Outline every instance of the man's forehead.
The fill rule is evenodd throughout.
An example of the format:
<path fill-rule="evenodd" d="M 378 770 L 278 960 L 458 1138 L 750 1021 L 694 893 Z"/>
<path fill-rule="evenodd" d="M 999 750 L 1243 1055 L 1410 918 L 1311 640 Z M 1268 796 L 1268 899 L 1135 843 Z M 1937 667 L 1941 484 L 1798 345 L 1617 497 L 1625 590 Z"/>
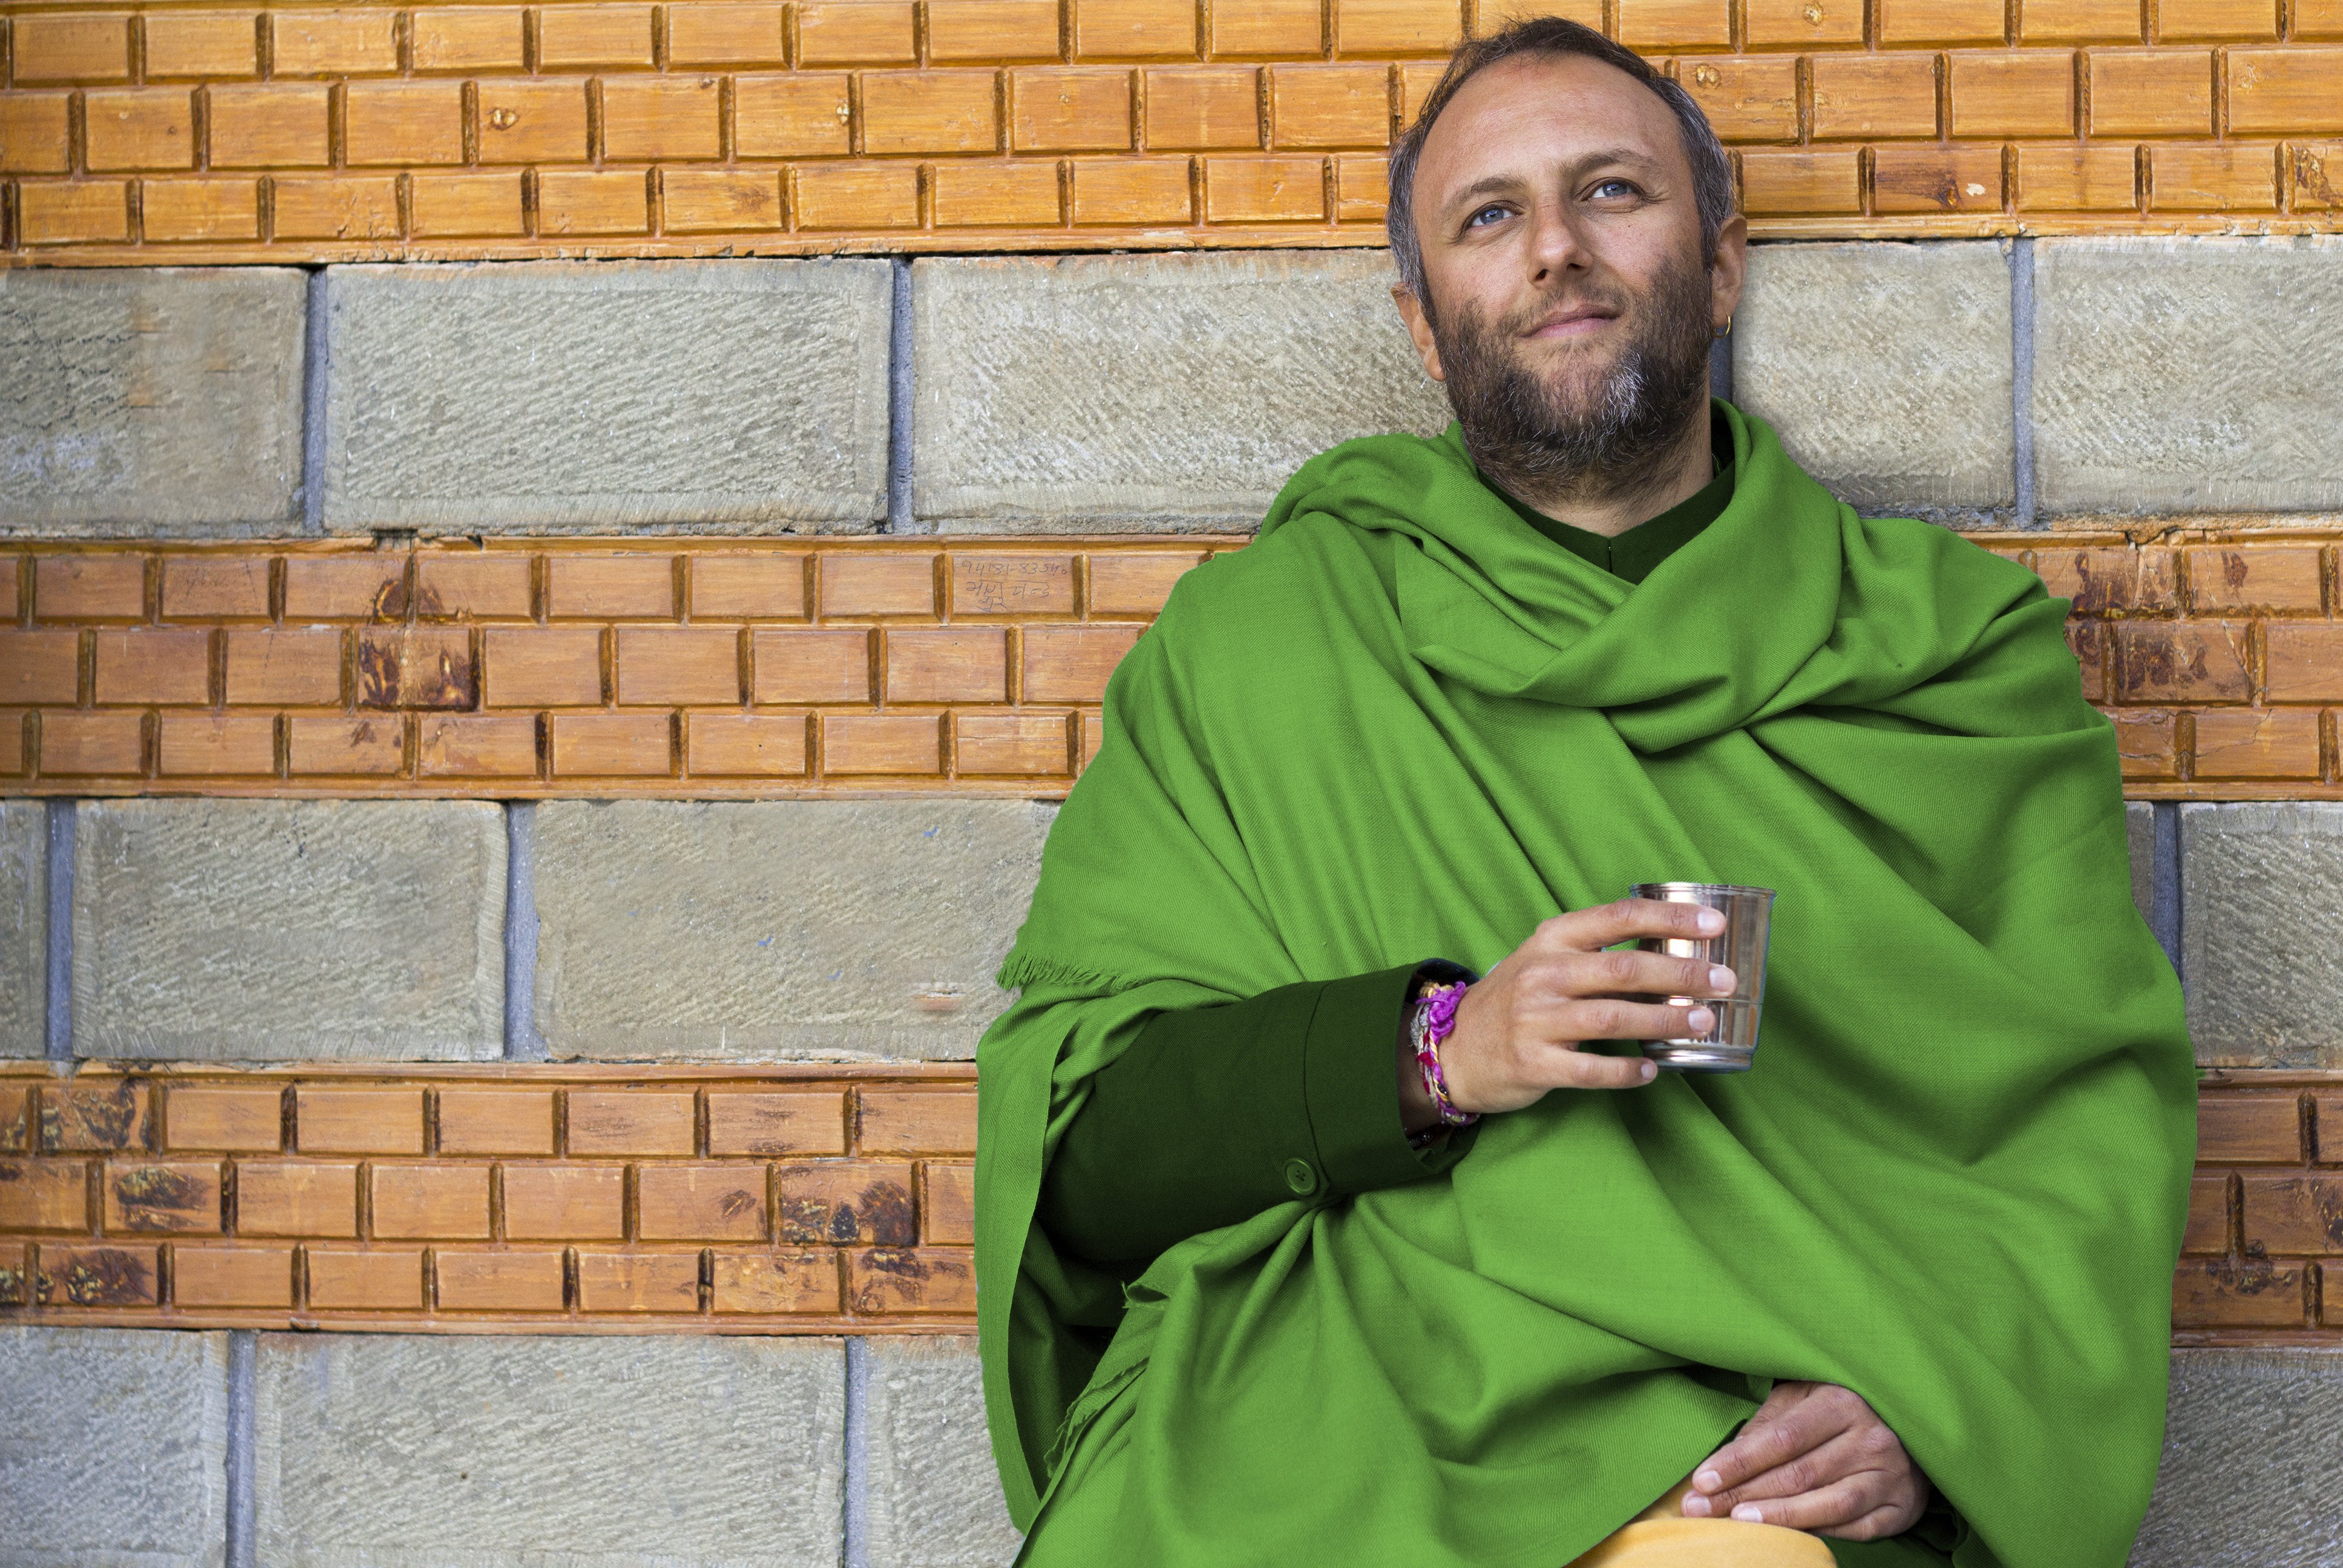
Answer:
<path fill-rule="evenodd" d="M 1499 179 L 1536 173 L 1554 164 L 1642 163 L 1674 171 L 1684 162 L 1680 133 L 1666 105 L 1644 84 L 1607 62 L 1575 55 L 1518 55 L 1484 68 L 1463 84 L 1436 120 L 1425 142 L 1419 175 L 1433 176 L 1424 196 L 1438 201 Z"/>

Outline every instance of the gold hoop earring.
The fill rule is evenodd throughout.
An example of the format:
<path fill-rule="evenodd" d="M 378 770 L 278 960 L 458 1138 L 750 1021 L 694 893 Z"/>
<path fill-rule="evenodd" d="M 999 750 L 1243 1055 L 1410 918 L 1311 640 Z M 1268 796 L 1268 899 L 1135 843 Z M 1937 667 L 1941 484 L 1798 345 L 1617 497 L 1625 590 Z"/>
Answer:
<path fill-rule="evenodd" d="M 1713 331 L 1713 339 L 1721 339 L 1729 336 L 1733 327 L 1733 318 L 1728 316 L 1723 327 Z"/>

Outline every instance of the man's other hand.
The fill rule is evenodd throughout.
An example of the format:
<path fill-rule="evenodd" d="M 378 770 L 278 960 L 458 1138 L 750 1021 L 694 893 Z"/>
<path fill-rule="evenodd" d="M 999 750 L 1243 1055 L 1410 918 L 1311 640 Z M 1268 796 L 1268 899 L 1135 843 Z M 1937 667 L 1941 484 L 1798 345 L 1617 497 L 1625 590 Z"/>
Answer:
<path fill-rule="evenodd" d="M 1864 1541 L 1897 1534 L 1917 1521 L 1930 1496 L 1930 1485 L 1894 1433 L 1862 1397 L 1841 1386 L 1809 1382 L 1783 1382 L 1736 1436 L 1697 1469 L 1681 1511 L 1689 1517 L 1725 1517 Z"/>

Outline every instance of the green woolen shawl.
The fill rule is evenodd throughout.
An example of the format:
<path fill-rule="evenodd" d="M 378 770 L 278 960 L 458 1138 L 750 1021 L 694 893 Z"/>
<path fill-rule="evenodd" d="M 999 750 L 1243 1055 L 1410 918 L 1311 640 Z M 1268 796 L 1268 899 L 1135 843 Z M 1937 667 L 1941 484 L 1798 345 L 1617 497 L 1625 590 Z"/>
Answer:
<path fill-rule="evenodd" d="M 1012 1516 L 1046 1560 L 1125 1564 L 1562 1565 L 1685 1476 L 1782 1378 L 1842 1383 L 1867 1398 L 1972 1529 L 1950 1558 L 1963 1568 L 2118 1568 L 2154 1481 L 2165 1410 L 2170 1294 L 2194 1143 L 2195 1077 L 2177 979 L 2133 905 L 2112 728 L 2083 700 L 2057 599 L 2026 568 L 1920 521 L 1858 518 L 1790 461 L 1768 426 L 1727 406 L 1738 484 L 1723 516 L 1634 588 L 1541 538 L 1480 481 L 1458 437 L 1371 437 L 1303 465 L 1248 546 L 1188 572 L 1107 687 L 1103 742 L 1049 835 L 1035 900 L 998 980 L 1021 993 L 980 1041 L 977 1257 L 987 1415 Z M 1442 954 L 1485 972 L 1554 913 L 1610 900 L 1649 879 L 1757 884 L 1777 889 L 1762 1045 L 1748 1074 L 1675 1076 L 1631 1091 L 1563 1091 L 1486 1121 L 1451 1175 L 1337 1201 L 1299 1199 L 1176 1245 L 1128 1282 L 1056 1251 L 1031 1216 L 1053 1141 L 1145 1016 Z M 1833 1550 L 1843 1563 L 1944 1563 L 1909 1535 Z"/>

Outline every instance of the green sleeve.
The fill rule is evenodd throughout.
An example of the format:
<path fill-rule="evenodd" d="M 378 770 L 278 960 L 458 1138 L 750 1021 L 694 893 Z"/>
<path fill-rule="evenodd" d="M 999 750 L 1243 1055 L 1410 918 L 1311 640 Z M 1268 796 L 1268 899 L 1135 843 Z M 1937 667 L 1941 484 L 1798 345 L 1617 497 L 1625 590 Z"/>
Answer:
<path fill-rule="evenodd" d="M 1394 1067 L 1407 1000 L 1418 973 L 1471 980 L 1471 972 L 1437 960 L 1351 978 L 1283 986 L 1239 1002 L 1156 1013 L 1121 1057 L 1091 1079 L 1089 1097 L 1065 1131 L 1043 1176 L 1037 1215 L 1057 1246 L 1099 1265 L 1143 1263 L 1179 1241 L 1297 1199 L 1328 1201 L 1442 1173 L 1466 1152 L 1474 1128 L 1463 1128 L 1420 1151 L 1410 1145 L 1401 1121 Z"/>

